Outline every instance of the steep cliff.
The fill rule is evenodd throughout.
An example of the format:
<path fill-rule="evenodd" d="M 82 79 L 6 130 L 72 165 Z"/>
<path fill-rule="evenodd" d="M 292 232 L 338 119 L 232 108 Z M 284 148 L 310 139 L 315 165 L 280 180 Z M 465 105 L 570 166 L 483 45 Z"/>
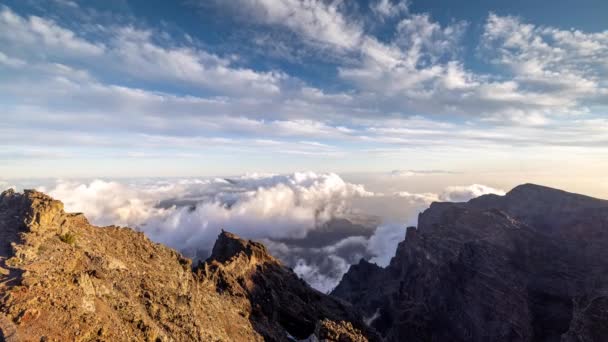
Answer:
<path fill-rule="evenodd" d="M 332 294 L 349 301 L 368 315 L 372 325 L 389 341 L 605 341 L 608 337 L 608 220 L 608 201 L 601 200 L 536 185 L 526 184 L 515 188 L 505 196 L 485 195 L 465 203 L 435 203 L 420 215 L 418 228 L 408 228 L 406 239 L 399 245 L 395 256 L 385 269 L 363 262 L 352 267 Z"/>

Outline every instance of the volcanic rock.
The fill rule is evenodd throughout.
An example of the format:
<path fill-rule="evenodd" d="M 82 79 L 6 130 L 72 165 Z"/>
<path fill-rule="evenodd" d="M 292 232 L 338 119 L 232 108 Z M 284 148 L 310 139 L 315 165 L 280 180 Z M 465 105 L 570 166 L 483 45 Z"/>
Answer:
<path fill-rule="evenodd" d="M 288 341 L 307 338 L 311 340 L 325 338 L 329 341 L 365 341 L 378 339 L 373 330 L 367 327 L 356 309 L 341 300 L 332 298 L 311 288 L 267 252 L 262 244 L 245 240 L 226 232 L 220 234 L 210 258 L 193 269 L 190 260 L 169 248 L 151 241 L 141 233 L 129 228 L 91 226 L 83 215 L 64 212 L 62 203 L 40 192 L 26 190 L 23 194 L 9 190 L 0 194 L 0 340 L 20 341 Z"/>
<path fill-rule="evenodd" d="M 399 244 L 396 254 L 387 267 L 383 269 L 363 261 L 351 267 L 332 294 L 351 302 L 370 318 L 369 322 L 389 341 L 608 341 L 608 201 L 598 199 L 531 184 L 516 187 L 505 196 L 485 195 L 465 203 L 434 203 L 419 216 L 418 227 L 408 229 L 407 238 Z"/>

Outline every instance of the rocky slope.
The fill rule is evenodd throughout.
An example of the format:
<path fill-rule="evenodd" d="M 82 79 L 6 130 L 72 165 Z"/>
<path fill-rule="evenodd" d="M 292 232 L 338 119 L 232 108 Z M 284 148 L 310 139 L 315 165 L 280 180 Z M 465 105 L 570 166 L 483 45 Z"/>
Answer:
<path fill-rule="evenodd" d="M 354 308 L 344 302 L 315 291 L 268 253 L 263 245 L 223 232 L 219 237 L 208 260 L 192 268 L 191 261 L 173 250 L 150 241 L 142 234 L 128 228 L 91 226 L 83 215 L 65 213 L 62 203 L 36 191 L 26 191 L 22 194 L 8 190 L 0 196 L 0 340 L 19 341 L 282 341 L 302 339 L 336 341 L 365 341 L 378 339 L 372 330 L 366 326 Z"/>
<path fill-rule="evenodd" d="M 535 185 L 527 184 L 515 188 L 504 196 L 486 195 L 465 203 L 435 203 L 419 216 L 419 228 L 408 228 L 405 241 L 401 243 L 389 266 L 384 269 L 364 261 L 352 267 L 332 294 L 350 302 L 367 314 L 372 325 L 389 341 L 608 341 L 608 201 L 601 200 Z"/>

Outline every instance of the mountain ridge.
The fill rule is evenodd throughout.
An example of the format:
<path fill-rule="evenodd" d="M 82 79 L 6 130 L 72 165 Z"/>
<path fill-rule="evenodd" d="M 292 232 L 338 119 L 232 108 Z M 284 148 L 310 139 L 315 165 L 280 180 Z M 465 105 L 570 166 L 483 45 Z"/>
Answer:
<path fill-rule="evenodd" d="M 374 331 L 366 326 L 357 310 L 345 302 L 332 298 L 313 289 L 268 253 L 263 245 L 226 232 L 221 233 L 208 260 L 192 268 L 191 261 L 172 249 L 150 241 L 144 234 L 125 227 L 97 227 L 90 225 L 83 215 L 66 213 L 61 202 L 37 191 L 27 190 L 21 193 L 10 190 L 0 194 L 0 233 L 2 237 L 0 252 L 0 339 L 10 341 L 163 341 L 186 340 L 213 341 L 285 341 L 310 338 L 332 341 L 377 341 Z"/>
<path fill-rule="evenodd" d="M 399 244 L 396 254 L 385 269 L 374 269 L 373 276 L 369 276 L 370 267 L 352 266 L 331 294 L 351 302 L 367 315 L 378 313 L 372 325 L 389 341 L 409 340 L 494 341 L 577 341 L 603 341 L 608 335 L 608 280 L 604 275 L 608 270 L 608 201 L 532 184 L 525 184 L 515 188 L 504 196 L 484 195 L 464 203 L 436 202 L 419 215 L 418 227 L 408 229 L 406 239 Z M 370 291 L 376 284 L 383 284 L 379 291 Z"/>

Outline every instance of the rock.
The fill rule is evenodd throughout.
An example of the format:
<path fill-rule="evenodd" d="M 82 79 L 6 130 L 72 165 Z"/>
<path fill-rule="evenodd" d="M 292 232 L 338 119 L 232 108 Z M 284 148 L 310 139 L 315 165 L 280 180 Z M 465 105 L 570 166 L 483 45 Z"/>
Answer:
<path fill-rule="evenodd" d="M 465 203 L 434 203 L 420 215 L 417 230 L 408 229 L 406 239 L 399 245 L 395 256 L 384 270 L 361 263 L 350 268 L 332 294 L 351 302 L 369 317 L 377 316 L 370 323 L 389 341 L 602 341 L 608 338 L 608 248 L 608 201 L 530 184 L 517 187 L 504 196 L 485 195 Z"/>
<path fill-rule="evenodd" d="M 339 321 L 341 322 L 336 322 L 326 319 L 325 319 L 320 322 L 320 326 L 318 329 L 318 335 L 321 341 L 334 342 L 363 342 L 368 340 L 363 337 L 362 332 L 352 326 L 351 322 Z"/>
<path fill-rule="evenodd" d="M 378 335 L 363 323 L 363 319 L 351 305 L 315 291 L 268 253 L 263 244 L 245 240 L 227 232 L 220 234 L 210 259 L 193 270 L 190 260 L 171 249 L 152 242 L 142 234 L 128 228 L 108 227 L 102 228 L 91 226 L 82 214 L 65 213 L 61 202 L 39 192 L 26 190 L 23 194 L 8 190 L 0 196 L 0 340 L 29 341 L 47 340 L 52 341 L 88 340 L 129 341 L 287 341 L 290 335 L 299 337 L 305 334 L 330 334 L 334 326 L 338 335 L 350 334 L 361 340 L 376 340 Z M 339 323 L 318 331 L 314 330 L 325 318 Z M 73 241 L 64 237 L 68 233 L 74 237 Z"/>
<path fill-rule="evenodd" d="M 283 266 L 278 260 L 271 256 L 262 244 L 241 239 L 236 235 L 223 231 L 218 237 L 208 260 L 198 266 L 197 270 L 202 280 L 211 283 L 218 293 L 227 292 L 234 296 L 247 298 L 251 305 L 251 311 L 247 314 L 252 320 L 257 331 L 261 333 L 265 340 L 285 340 L 286 333 L 298 339 L 304 339 L 315 333 L 315 327 L 325 319 L 344 322 L 357 329 L 359 338 L 363 340 L 378 340 L 378 336 L 364 324 L 362 317 L 350 305 L 314 290 L 289 269 Z"/>

